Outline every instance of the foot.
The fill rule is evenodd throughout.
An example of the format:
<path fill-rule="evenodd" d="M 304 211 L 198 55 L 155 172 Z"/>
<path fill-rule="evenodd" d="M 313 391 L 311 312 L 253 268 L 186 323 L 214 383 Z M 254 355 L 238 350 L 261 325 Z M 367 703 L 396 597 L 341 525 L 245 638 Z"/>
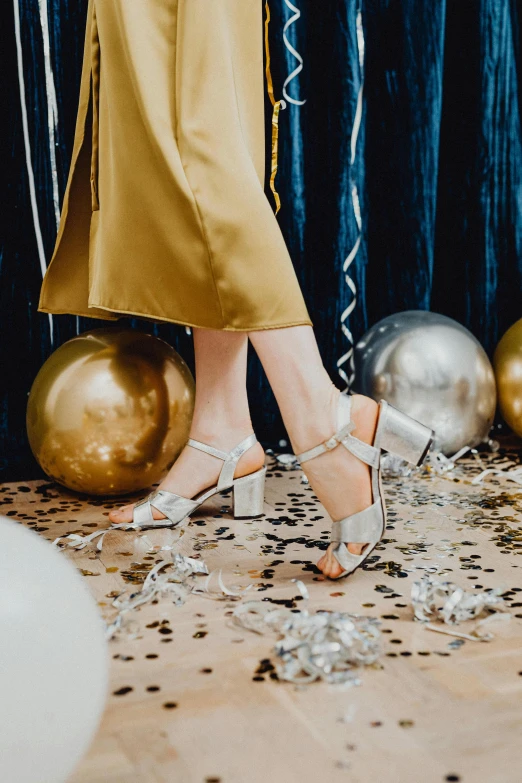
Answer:
<path fill-rule="evenodd" d="M 200 493 L 216 484 L 223 464 L 222 460 L 193 448 L 187 445 L 183 450 L 169 472 L 160 484 L 158 489 L 163 489 L 187 498 L 194 498 Z M 199 432 L 191 432 L 191 438 L 228 452 L 249 435 L 251 431 L 228 431 L 218 435 Z M 263 467 L 265 459 L 264 451 L 260 443 L 256 443 L 239 460 L 234 477 L 239 478 L 254 472 Z M 109 519 L 113 524 L 132 523 L 134 504 L 129 504 L 110 512 Z M 166 517 L 154 507 L 152 511 L 154 519 L 160 520 Z"/>
<path fill-rule="evenodd" d="M 368 508 L 372 504 L 371 469 L 343 447 L 339 447 L 303 464 L 303 469 L 315 493 L 334 521 L 339 520 Z M 373 444 L 378 417 L 378 404 L 371 399 L 360 395 L 353 395 L 352 400 L 352 420 L 356 424 L 352 434 L 366 443 Z M 324 421 L 315 420 L 312 432 L 297 445 L 296 454 L 304 451 L 330 438 L 337 429 L 337 405 L 339 393 L 334 387 L 331 392 L 331 398 L 325 408 Z M 324 575 L 331 578 L 337 577 L 344 571 L 333 553 L 338 544 L 331 544 L 317 565 Z M 366 547 L 367 543 L 355 542 L 346 545 L 349 552 L 355 555 L 361 555 Z"/>

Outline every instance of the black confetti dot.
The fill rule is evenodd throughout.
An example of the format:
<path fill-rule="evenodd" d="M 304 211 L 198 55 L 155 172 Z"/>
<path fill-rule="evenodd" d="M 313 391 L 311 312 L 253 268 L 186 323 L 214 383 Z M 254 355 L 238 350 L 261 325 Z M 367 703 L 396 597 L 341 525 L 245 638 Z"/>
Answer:
<path fill-rule="evenodd" d="M 125 686 L 113 692 L 113 695 L 118 696 L 122 696 L 127 694 L 133 691 L 133 688 L 130 686 Z"/>
<path fill-rule="evenodd" d="M 167 702 L 163 704 L 163 708 L 170 710 L 178 707 L 178 704 L 175 702 Z"/>

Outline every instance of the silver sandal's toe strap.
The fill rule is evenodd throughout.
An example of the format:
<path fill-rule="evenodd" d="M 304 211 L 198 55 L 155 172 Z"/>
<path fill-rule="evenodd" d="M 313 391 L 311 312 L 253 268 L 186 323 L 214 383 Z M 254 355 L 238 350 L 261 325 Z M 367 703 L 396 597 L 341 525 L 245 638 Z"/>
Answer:
<path fill-rule="evenodd" d="M 201 504 L 197 501 L 191 500 L 164 490 L 159 490 L 151 495 L 146 499 L 134 507 L 133 524 L 137 527 L 158 527 L 165 526 L 165 519 L 154 520 L 152 509 L 155 508 L 166 517 L 173 526 L 178 525 Z"/>
<path fill-rule="evenodd" d="M 133 512 L 133 518 L 132 525 L 138 527 L 143 527 L 153 525 L 154 523 L 153 515 L 150 501 L 154 494 L 152 493 L 140 502 L 135 504 Z"/>
<path fill-rule="evenodd" d="M 339 544 L 333 551 L 335 557 L 343 569 L 343 575 L 350 573 L 356 569 L 364 560 L 366 556 L 364 553 L 359 556 L 352 554 L 347 548 L 344 542 Z"/>
<path fill-rule="evenodd" d="M 177 525 L 181 522 L 196 509 L 201 504 L 196 500 L 188 499 L 165 490 L 158 490 L 151 501 L 151 505 L 166 516 L 173 525 Z"/>
<path fill-rule="evenodd" d="M 381 502 L 377 500 L 373 505 L 364 510 L 332 524 L 332 542 L 355 543 L 375 543 L 379 541 L 381 536 L 384 519 Z"/>
<path fill-rule="evenodd" d="M 380 499 L 367 509 L 333 523 L 332 528 L 332 543 L 339 543 L 333 552 L 345 572 L 352 572 L 368 556 L 366 551 L 359 555 L 355 555 L 349 552 L 345 545 L 349 543 L 367 544 L 373 548 L 381 539 L 384 523 L 384 515 Z"/>

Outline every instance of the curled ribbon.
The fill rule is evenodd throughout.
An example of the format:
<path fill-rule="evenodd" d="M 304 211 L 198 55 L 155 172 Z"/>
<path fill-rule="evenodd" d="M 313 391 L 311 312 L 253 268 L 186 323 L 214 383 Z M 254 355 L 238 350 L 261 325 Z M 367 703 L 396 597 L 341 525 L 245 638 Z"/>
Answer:
<path fill-rule="evenodd" d="M 349 327 L 349 318 L 357 305 L 357 290 L 355 282 L 350 274 L 350 268 L 356 257 L 362 241 L 362 221 L 358 191 L 353 172 L 353 168 L 356 158 L 357 142 L 362 118 L 363 104 L 364 68 L 365 45 L 361 11 L 359 7 L 356 17 L 356 34 L 361 84 L 358 94 L 356 112 L 352 129 L 350 145 L 350 171 L 352 206 L 357 229 L 357 238 L 343 265 L 343 271 L 345 278 L 345 282 L 351 293 L 352 299 L 341 315 L 341 329 L 349 344 L 349 348 L 339 359 L 337 363 L 338 372 L 347 385 L 348 390 L 352 385 L 355 377 L 354 354 L 354 341 L 352 333 Z M 349 370 L 349 375 L 343 368 L 347 363 Z"/>
<path fill-rule="evenodd" d="M 30 200 L 36 242 L 42 277 L 46 273 L 47 266 L 41 228 L 34 172 L 32 162 L 32 154 L 27 105 L 26 101 L 22 35 L 21 26 L 20 0 L 13 0 L 14 23 L 18 76 L 18 82 L 25 156 Z M 51 346 L 54 340 L 54 324 L 52 314 L 48 314 Z"/>
<path fill-rule="evenodd" d="M 59 227 L 60 219 L 59 192 L 56 154 L 56 134 L 58 127 L 58 109 L 56 92 L 51 58 L 50 39 L 48 16 L 48 0 L 38 0 L 39 12 L 42 35 L 44 59 L 44 64 L 47 104 L 49 147 L 53 193 L 53 198 L 56 226 Z"/>
<path fill-rule="evenodd" d="M 284 83 L 283 88 L 283 96 L 288 102 L 298 106 L 304 105 L 307 100 L 300 100 L 293 98 L 288 94 L 287 89 L 291 81 L 295 79 L 303 69 L 303 59 L 299 52 L 292 46 L 287 36 L 287 32 L 292 25 L 300 19 L 301 15 L 301 11 L 288 0 L 284 0 L 287 7 L 295 13 L 285 22 L 283 33 L 283 38 L 285 45 L 288 50 L 298 62 L 296 68 L 289 74 Z"/>

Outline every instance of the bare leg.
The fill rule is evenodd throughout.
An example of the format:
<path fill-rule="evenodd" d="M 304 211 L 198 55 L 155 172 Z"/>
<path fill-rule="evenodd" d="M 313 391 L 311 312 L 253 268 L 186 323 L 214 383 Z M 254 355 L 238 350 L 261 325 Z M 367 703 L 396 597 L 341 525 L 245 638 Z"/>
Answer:
<path fill-rule="evenodd" d="M 328 439 L 336 430 L 336 411 L 339 392 L 332 383 L 323 365 L 312 328 L 307 325 L 280 329 L 251 332 L 249 337 L 262 363 L 277 401 L 295 453 L 300 453 Z M 338 448 L 304 464 L 305 472 L 315 492 L 333 519 L 337 520 L 367 508 L 372 502 L 369 468 L 343 448 Z M 363 441 L 372 443 L 377 420 L 378 405 L 368 398 L 356 395 L 353 402 L 352 416 L 356 426 L 355 435 Z M 318 563 L 319 568 L 328 576 L 335 577 L 343 571 L 331 551 L 332 545 Z M 349 544 L 347 549 L 354 554 L 360 554 L 365 545 Z"/>
<path fill-rule="evenodd" d="M 194 341 L 196 365 L 196 393 L 195 408 L 190 437 L 228 452 L 253 431 L 247 399 L 246 382 L 248 336 L 244 333 L 238 333 L 196 329 L 194 333 Z M 176 461 L 169 473 L 161 483 L 160 487 L 185 497 L 193 497 L 202 490 L 215 484 L 223 463 L 217 458 L 187 446 Z M 264 452 L 260 444 L 256 444 L 241 459 L 236 470 L 236 478 L 258 470 L 264 463 Z M 117 523 L 132 521 L 133 504 L 109 514 L 110 521 Z M 161 513 L 153 508 L 153 516 L 157 519 L 164 518 Z"/>

